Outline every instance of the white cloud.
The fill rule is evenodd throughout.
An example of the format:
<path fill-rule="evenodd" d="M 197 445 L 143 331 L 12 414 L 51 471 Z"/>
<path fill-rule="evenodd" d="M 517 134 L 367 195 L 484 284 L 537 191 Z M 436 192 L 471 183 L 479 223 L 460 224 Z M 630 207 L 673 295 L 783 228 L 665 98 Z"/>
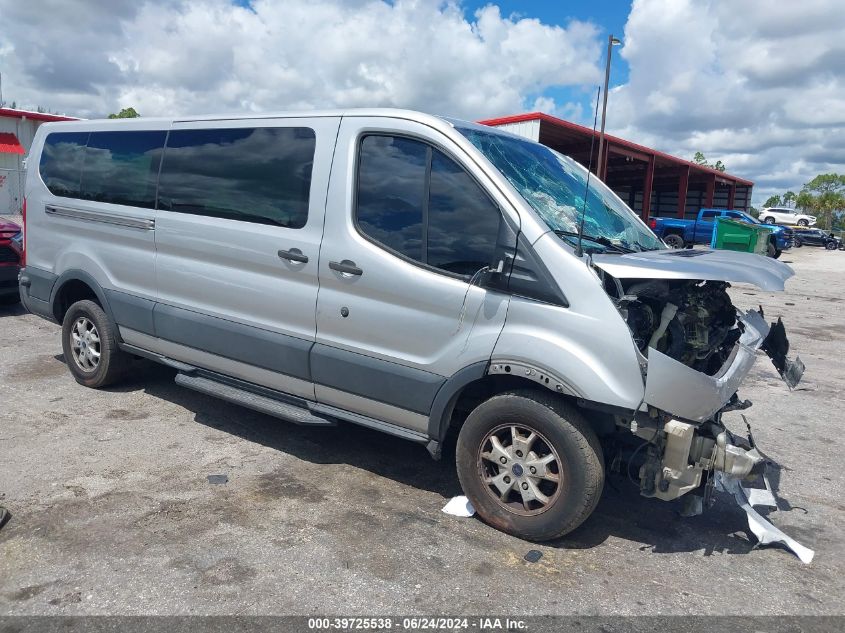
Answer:
<path fill-rule="evenodd" d="M 623 136 L 688 158 L 700 150 L 712 160 L 721 159 L 733 173 L 756 181 L 754 201 L 760 202 L 772 193 L 795 190 L 818 173 L 845 170 L 845 77 L 841 71 L 845 52 L 845 12 L 836 0 L 803 0 L 799 3 L 743 0 L 634 0 L 625 31 L 622 53 L 630 68 L 629 82 L 610 94 L 608 127 Z"/>
<path fill-rule="evenodd" d="M 144 115 L 371 106 L 408 107 L 472 119 L 526 110 L 548 87 L 595 83 L 599 77 L 600 43 L 596 26 L 574 20 L 563 26 L 544 25 L 535 19 L 504 17 L 490 4 L 468 17 L 457 4 L 435 0 L 360 1 L 326 0 L 255 0 L 248 9 L 224 0 L 149 0 L 145 3 L 72 0 L 44 0 L 27 4 L 14 0 L 0 0 L 0 12 L 6 25 L 0 35 L 0 57 L 8 99 L 28 100 L 84 116 L 97 116 L 131 105 Z M 568 110 L 566 104 L 542 101 L 545 108 Z"/>

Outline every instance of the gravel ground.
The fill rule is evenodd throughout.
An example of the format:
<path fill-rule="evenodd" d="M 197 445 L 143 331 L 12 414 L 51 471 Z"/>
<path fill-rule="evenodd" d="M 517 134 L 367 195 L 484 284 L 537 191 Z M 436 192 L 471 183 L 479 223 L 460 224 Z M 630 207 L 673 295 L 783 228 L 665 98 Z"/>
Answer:
<path fill-rule="evenodd" d="M 842 614 L 845 584 L 842 413 L 844 394 L 845 284 L 841 275 L 845 254 L 806 247 L 784 255 L 797 271 L 784 294 L 737 287 L 731 293 L 740 308 L 763 306 L 769 319 L 782 314 L 793 345 L 807 365 L 804 384 L 791 394 L 765 358 L 760 358 L 740 394 L 756 403 L 747 413 L 760 447 L 781 466 L 776 475 L 782 508 L 771 516 L 776 525 L 817 552 L 810 566 L 780 548 L 754 549 L 742 512 L 724 494 L 705 515 L 687 520 L 678 516 L 679 505 L 646 499 L 621 475 L 610 476 L 598 509 L 580 528 L 561 541 L 539 547 L 499 533 L 476 519 L 458 519 L 440 513 L 445 502 L 460 491 L 448 448 L 442 462 L 433 462 L 422 447 L 349 424 L 327 429 L 300 428 L 175 386 L 172 371 L 141 361 L 129 382 L 104 391 L 87 390 L 74 382 L 63 364 L 59 327 L 13 307 L 0 307 L 0 501 L 14 516 L 0 532 L 0 614 L 602 614 Z M 522 560 L 535 547 L 544 555 L 536 564 Z M 210 485 L 206 477 L 226 473 L 226 485 Z M 743 428 L 738 414 L 732 413 L 729 426 Z"/>

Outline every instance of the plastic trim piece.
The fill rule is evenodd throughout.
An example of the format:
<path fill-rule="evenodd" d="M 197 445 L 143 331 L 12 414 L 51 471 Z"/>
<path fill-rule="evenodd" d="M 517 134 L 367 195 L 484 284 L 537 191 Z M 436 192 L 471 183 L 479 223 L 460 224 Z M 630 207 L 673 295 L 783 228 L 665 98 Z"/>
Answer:
<path fill-rule="evenodd" d="M 54 205 L 45 205 L 45 213 L 49 215 L 85 221 L 102 223 L 130 228 L 145 230 L 154 230 L 155 226 L 155 220 L 146 218 L 119 215 Z"/>
<path fill-rule="evenodd" d="M 422 370 L 316 343 L 311 352 L 311 366 L 312 378 L 315 383 L 405 409 L 421 414 L 428 415 L 431 411 L 434 398 L 445 381 L 445 377 Z"/>

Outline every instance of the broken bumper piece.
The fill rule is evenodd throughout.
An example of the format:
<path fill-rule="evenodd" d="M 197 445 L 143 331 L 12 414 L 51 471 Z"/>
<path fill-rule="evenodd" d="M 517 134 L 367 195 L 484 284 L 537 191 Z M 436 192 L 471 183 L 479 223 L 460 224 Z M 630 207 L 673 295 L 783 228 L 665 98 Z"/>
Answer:
<path fill-rule="evenodd" d="M 717 472 L 715 482 L 716 487 L 731 494 L 747 515 L 749 528 L 758 540 L 759 545 L 780 544 L 792 551 L 803 563 L 808 564 L 813 560 L 814 551 L 802 545 L 792 538 L 781 531 L 755 510 L 752 506 L 759 506 L 776 507 L 776 502 L 766 478 L 766 489 L 751 489 L 743 487 L 739 478 Z"/>
<path fill-rule="evenodd" d="M 693 369 L 653 348 L 649 348 L 645 396 L 645 402 L 649 405 L 683 419 L 699 422 L 706 421 L 723 408 L 737 390 L 755 362 L 757 350 L 761 349 L 769 355 L 779 373 L 791 388 L 797 384 L 803 373 L 804 367 L 799 358 L 793 361 L 786 357 L 789 347 L 781 320 L 769 327 L 760 311 L 750 310 L 737 318 L 743 327 L 743 332 L 721 369 L 712 377 Z"/>

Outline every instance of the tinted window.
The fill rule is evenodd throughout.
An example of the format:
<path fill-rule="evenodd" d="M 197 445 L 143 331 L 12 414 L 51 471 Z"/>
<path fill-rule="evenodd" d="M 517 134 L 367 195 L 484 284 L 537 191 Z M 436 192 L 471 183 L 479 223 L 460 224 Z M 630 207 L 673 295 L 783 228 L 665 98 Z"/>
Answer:
<path fill-rule="evenodd" d="M 91 132 L 86 150 L 79 197 L 96 201 L 150 208 L 154 208 L 157 178 L 166 131 L 122 131 L 118 132 Z"/>
<path fill-rule="evenodd" d="M 423 219 L 426 189 L 426 173 L 429 149 L 425 144 L 408 139 L 383 136 L 367 136 L 361 143 L 358 173 L 357 220 L 360 228 L 363 232 L 381 243 L 402 254 L 419 261 L 423 261 Z"/>
<path fill-rule="evenodd" d="M 40 159 L 39 170 L 41 177 L 52 194 L 59 196 L 72 197 L 78 197 L 85 149 L 89 133 L 52 133 L 47 136 Z"/>
<path fill-rule="evenodd" d="M 315 132 L 307 128 L 239 128 L 170 131 L 159 183 L 158 209 L 255 222 L 299 229 L 306 224 L 315 144 Z"/>
<path fill-rule="evenodd" d="M 469 175 L 456 163 L 438 151 L 434 151 L 432 156 L 428 222 L 428 264 L 463 275 L 471 275 L 493 261 L 501 215 L 497 208 Z"/>
<path fill-rule="evenodd" d="M 361 231 L 382 244 L 412 259 L 461 275 L 471 275 L 493 261 L 501 215 L 496 207 L 467 173 L 455 162 L 442 153 L 421 142 L 401 137 L 367 136 L 361 142 L 358 176 L 358 190 L 356 216 Z"/>
<path fill-rule="evenodd" d="M 713 221 L 714 219 L 720 212 L 716 211 L 705 211 L 701 214 L 700 221 Z"/>

